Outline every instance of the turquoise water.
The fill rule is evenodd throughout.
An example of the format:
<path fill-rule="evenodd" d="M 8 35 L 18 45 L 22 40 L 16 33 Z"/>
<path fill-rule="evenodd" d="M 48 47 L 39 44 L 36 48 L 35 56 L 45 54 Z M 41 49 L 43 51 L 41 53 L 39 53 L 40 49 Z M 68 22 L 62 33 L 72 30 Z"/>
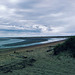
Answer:
<path fill-rule="evenodd" d="M 14 48 L 23 47 L 35 45 L 47 43 L 61 40 L 66 39 L 64 38 L 0 38 L 0 49 L 10 48 Z"/>

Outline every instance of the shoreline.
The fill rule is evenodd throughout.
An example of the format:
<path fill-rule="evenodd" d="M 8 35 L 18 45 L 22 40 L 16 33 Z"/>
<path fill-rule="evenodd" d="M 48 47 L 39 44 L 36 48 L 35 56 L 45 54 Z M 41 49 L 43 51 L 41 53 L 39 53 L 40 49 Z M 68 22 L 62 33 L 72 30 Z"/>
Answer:
<path fill-rule="evenodd" d="M 27 50 L 31 50 L 39 48 L 47 47 L 57 45 L 55 44 L 60 44 L 64 42 L 66 40 L 59 40 L 61 41 L 56 41 L 48 43 L 41 44 L 29 46 L 25 47 L 15 48 L 11 49 L 7 49 L 4 51 L 0 51 L 0 55 L 4 54 L 8 54 L 16 52 L 19 52 Z"/>
<path fill-rule="evenodd" d="M 30 47 L 20 48 L 16 49 L 16 52 L 12 51 L 13 52 L 7 51 L 9 52 L 4 53 L 1 55 L 0 56 L 0 75 L 39 75 L 37 74 L 42 75 L 51 75 L 49 74 L 54 75 L 68 75 L 66 74 L 71 75 L 75 75 L 75 70 L 74 72 L 75 66 L 74 67 L 75 63 L 75 62 L 74 58 L 70 57 L 68 53 L 66 52 L 62 52 L 60 55 L 56 56 L 55 57 L 53 49 L 55 45 L 63 43 L 65 40 L 60 40 L 62 41 L 57 41 L 49 43 L 48 43 L 41 45 Z"/>

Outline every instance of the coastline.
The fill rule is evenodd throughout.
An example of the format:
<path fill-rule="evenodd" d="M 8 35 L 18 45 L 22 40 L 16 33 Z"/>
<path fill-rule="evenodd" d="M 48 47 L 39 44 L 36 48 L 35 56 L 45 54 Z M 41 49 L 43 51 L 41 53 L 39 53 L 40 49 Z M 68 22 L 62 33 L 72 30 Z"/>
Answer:
<path fill-rule="evenodd" d="M 44 44 L 32 46 L 20 48 L 14 49 L 11 50 L 11 49 L 7 51 L 5 51 L 2 53 L 0 53 L 0 75 L 39 75 L 37 74 L 42 75 L 40 74 L 45 75 L 51 75 L 49 74 L 54 75 L 68 75 L 66 74 L 71 75 L 75 75 L 75 70 L 74 72 L 75 66 L 74 67 L 75 63 L 75 60 L 67 55 L 66 53 L 63 53 L 58 56 L 54 56 L 53 53 L 54 53 L 53 48 L 55 45 L 63 43 L 65 40 L 60 40 L 62 41 L 57 41 Z"/>
<path fill-rule="evenodd" d="M 51 46 L 55 46 L 55 45 L 63 43 L 65 40 L 59 40 L 61 41 L 56 41 L 48 43 L 41 44 L 29 46 L 25 47 L 15 48 L 11 49 L 7 49 L 4 51 L 0 51 L 0 55 L 4 54 L 8 54 L 16 52 L 20 52 L 28 50 L 34 50 L 38 48 L 48 47 Z"/>

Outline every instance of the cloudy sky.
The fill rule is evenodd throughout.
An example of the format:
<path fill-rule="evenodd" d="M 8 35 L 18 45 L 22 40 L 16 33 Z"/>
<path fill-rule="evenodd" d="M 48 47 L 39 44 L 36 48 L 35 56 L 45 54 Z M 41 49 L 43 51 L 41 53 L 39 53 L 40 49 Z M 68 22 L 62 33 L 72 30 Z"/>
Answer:
<path fill-rule="evenodd" d="M 11 37 L 16 36 L 16 37 L 18 36 L 22 36 L 20 37 L 25 36 L 53 36 L 60 35 L 58 36 L 69 35 L 75 35 L 75 0 L 0 0 L 0 37 L 6 37 L 13 36 Z"/>

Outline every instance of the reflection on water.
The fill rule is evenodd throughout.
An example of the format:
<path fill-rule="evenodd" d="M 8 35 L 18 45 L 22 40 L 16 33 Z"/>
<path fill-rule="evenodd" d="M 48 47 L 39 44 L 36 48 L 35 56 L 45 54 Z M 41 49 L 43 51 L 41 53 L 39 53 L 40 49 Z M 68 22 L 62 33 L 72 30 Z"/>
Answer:
<path fill-rule="evenodd" d="M 0 38 L 0 49 L 9 48 L 23 47 L 35 45 L 47 43 L 61 40 L 64 40 L 66 38 L 49 38 L 49 39 L 47 38 L 43 39 L 45 38 L 40 39 L 36 38 L 38 39 L 29 39 L 31 38 L 27 39 L 12 39 L 14 38 L 8 39 L 10 38 L 4 39 L 4 40 Z M 36 40 L 37 40 L 37 41 L 36 42 Z"/>

